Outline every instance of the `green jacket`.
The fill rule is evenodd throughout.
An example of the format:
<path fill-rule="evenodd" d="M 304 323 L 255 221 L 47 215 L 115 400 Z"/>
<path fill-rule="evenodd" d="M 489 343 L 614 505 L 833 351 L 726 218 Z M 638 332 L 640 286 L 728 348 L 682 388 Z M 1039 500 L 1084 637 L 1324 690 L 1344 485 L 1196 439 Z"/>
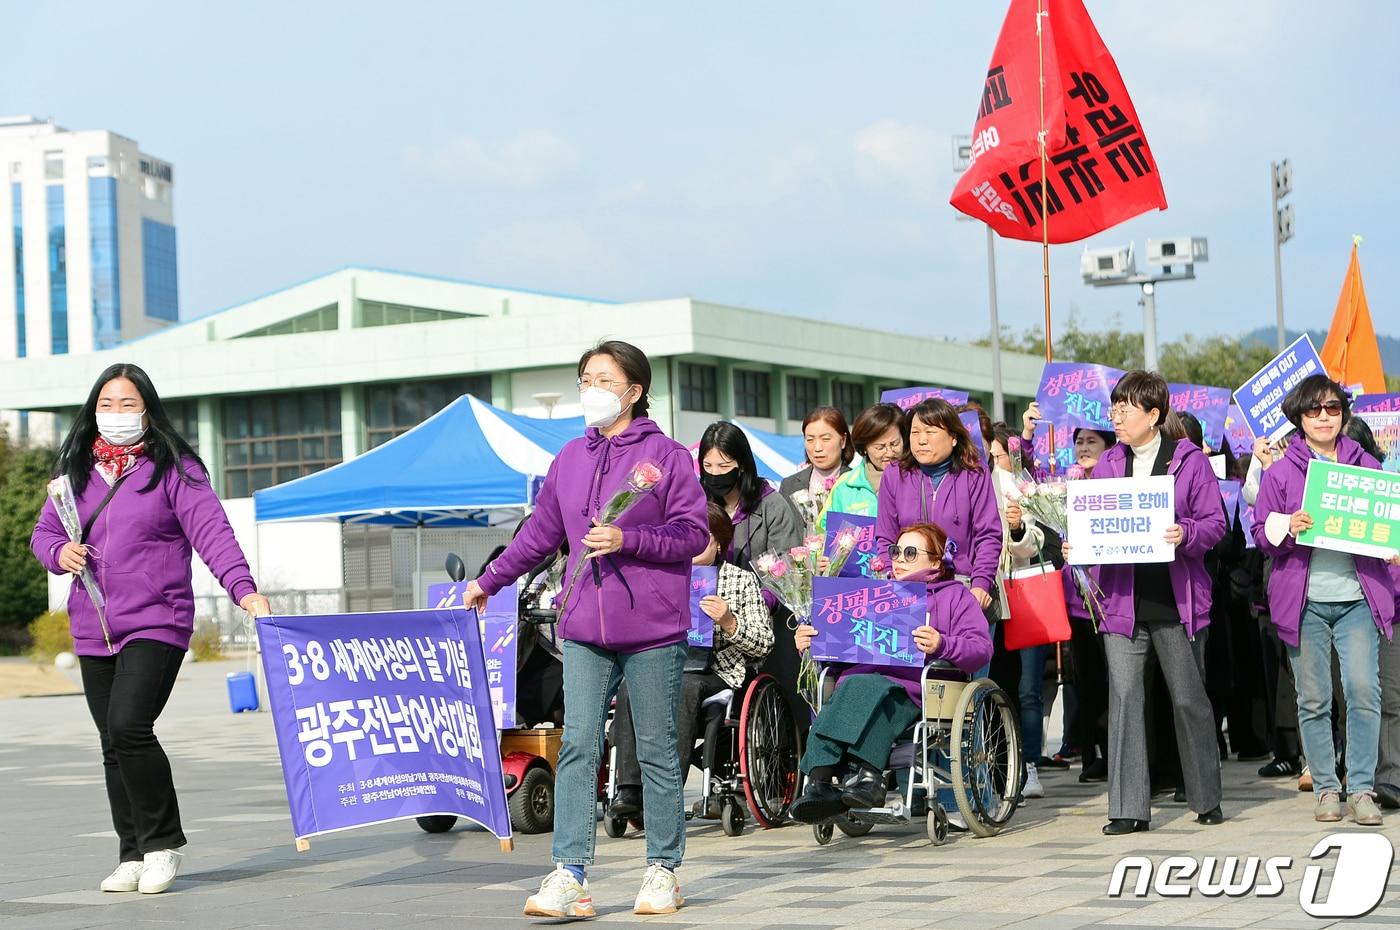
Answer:
<path fill-rule="evenodd" d="M 826 517 L 828 512 L 834 512 L 873 517 L 877 515 L 878 494 L 867 479 L 864 459 L 857 458 L 853 460 L 851 468 L 840 477 L 831 490 L 824 508 L 818 519 L 818 531 L 824 534 L 826 530 Z"/>

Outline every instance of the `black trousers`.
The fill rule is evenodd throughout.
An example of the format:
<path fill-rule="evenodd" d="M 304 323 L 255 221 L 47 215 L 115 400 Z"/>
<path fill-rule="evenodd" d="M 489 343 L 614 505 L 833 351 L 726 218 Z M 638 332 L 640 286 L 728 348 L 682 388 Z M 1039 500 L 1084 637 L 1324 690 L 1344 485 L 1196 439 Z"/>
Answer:
<path fill-rule="evenodd" d="M 695 730 L 703 701 L 729 686 L 713 672 L 683 672 L 681 699 L 676 726 L 678 751 L 681 762 L 681 781 L 683 786 L 688 771 L 696 736 Z M 637 757 L 635 732 L 632 724 L 627 684 L 624 680 L 618 691 L 614 717 L 610 733 L 610 741 L 617 750 L 617 771 L 616 784 L 620 787 L 642 787 L 642 774 Z"/>
<path fill-rule="evenodd" d="M 1086 769 L 1097 759 L 1107 760 L 1108 675 L 1103 640 L 1089 619 L 1070 618 L 1072 639 L 1070 645 L 1074 670 L 1074 686 L 1077 702 L 1078 743 L 1082 754 L 1082 768 Z"/>
<path fill-rule="evenodd" d="M 169 762 L 152 729 L 167 702 L 184 657 L 184 650 L 152 640 L 135 640 L 127 643 L 115 657 L 79 657 L 87 704 L 99 732 L 106 784 L 113 824 L 120 841 L 120 862 L 141 860 L 145 853 L 186 845 Z"/>

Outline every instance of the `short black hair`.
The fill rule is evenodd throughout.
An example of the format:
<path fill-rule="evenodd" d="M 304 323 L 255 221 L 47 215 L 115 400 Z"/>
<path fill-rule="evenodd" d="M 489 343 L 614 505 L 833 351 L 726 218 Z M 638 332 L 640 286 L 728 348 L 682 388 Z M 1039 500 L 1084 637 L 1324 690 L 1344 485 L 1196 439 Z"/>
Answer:
<path fill-rule="evenodd" d="M 1344 388 L 1325 374 L 1320 373 L 1308 377 L 1291 390 L 1282 403 L 1282 412 L 1295 428 L 1300 429 L 1303 411 L 1325 403 L 1332 397 L 1338 398 L 1342 406 L 1342 428 L 1346 426 L 1351 417 L 1350 396 Z"/>
<path fill-rule="evenodd" d="M 728 458 L 735 461 L 739 475 L 739 500 L 744 510 L 750 514 L 755 510 L 763 496 L 764 479 L 758 475 L 756 461 L 746 435 L 740 427 L 729 421 L 717 421 L 706 428 L 700 441 L 697 460 L 703 473 L 703 460 L 711 449 L 717 449 Z"/>
<path fill-rule="evenodd" d="M 577 377 L 581 378 L 589 361 L 596 355 L 606 355 L 611 357 L 631 383 L 639 385 L 642 389 L 641 397 L 632 405 L 632 414 L 635 418 L 648 416 L 649 408 L 649 392 L 652 381 L 652 372 L 650 363 L 645 353 L 632 344 L 618 340 L 609 340 L 600 342 L 583 353 L 577 366 Z"/>
<path fill-rule="evenodd" d="M 1159 373 L 1140 370 L 1133 370 L 1124 374 L 1112 390 L 1111 399 L 1112 404 L 1125 403 L 1136 406 L 1145 411 L 1157 410 L 1158 414 L 1156 426 L 1161 427 L 1166 421 L 1170 408 L 1170 390 L 1164 378 Z"/>

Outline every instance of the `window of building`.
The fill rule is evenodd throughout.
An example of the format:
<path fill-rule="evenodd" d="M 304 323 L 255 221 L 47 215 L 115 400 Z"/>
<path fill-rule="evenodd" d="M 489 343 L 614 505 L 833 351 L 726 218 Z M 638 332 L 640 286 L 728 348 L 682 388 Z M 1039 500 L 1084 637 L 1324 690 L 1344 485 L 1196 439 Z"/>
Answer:
<path fill-rule="evenodd" d="M 110 172 L 108 157 L 105 155 L 93 155 L 87 157 L 87 168 L 89 177 L 101 177 L 108 176 Z"/>
<path fill-rule="evenodd" d="M 338 389 L 308 391 L 226 398 L 223 403 L 224 490 L 227 497 L 247 497 L 255 491 L 321 470 L 342 460 L 340 393 Z"/>
<path fill-rule="evenodd" d="M 771 378 L 770 373 L 740 369 L 734 369 L 734 379 L 735 415 L 767 418 L 771 416 Z"/>
<path fill-rule="evenodd" d="M 833 399 L 833 405 L 840 409 L 848 422 L 854 422 L 855 417 L 866 407 L 866 390 L 864 384 L 859 383 L 836 381 L 832 385 Z"/>
<path fill-rule="evenodd" d="M 94 348 L 99 350 L 113 347 L 121 341 L 121 332 L 116 179 L 98 176 L 88 178 L 92 275 L 91 280 Z"/>
<path fill-rule="evenodd" d="M 338 326 L 338 304 L 331 304 L 320 308 L 271 325 L 240 334 L 237 338 L 248 338 L 288 334 L 335 330 Z"/>
<path fill-rule="evenodd" d="M 818 406 L 819 383 L 816 378 L 800 376 L 787 376 L 787 415 L 789 419 L 802 420 L 814 409 Z"/>
<path fill-rule="evenodd" d="M 367 440 L 368 448 L 374 448 L 411 429 L 438 412 L 464 394 L 471 394 L 489 403 L 491 396 L 491 379 L 489 375 L 475 375 L 449 379 L 369 385 L 365 388 Z"/>
<path fill-rule="evenodd" d="M 50 297 L 51 351 L 53 355 L 66 354 L 69 350 L 66 267 L 66 245 L 64 189 L 61 184 L 47 185 L 46 192 Z"/>
<path fill-rule="evenodd" d="M 162 402 L 173 427 L 180 436 L 185 439 L 198 454 L 199 447 L 198 408 L 198 400 L 174 400 Z"/>
<path fill-rule="evenodd" d="M 718 413 L 717 366 L 682 362 L 679 365 L 680 397 L 680 408 L 687 411 Z"/>
<path fill-rule="evenodd" d="M 22 185 L 18 181 L 11 184 L 12 200 L 16 318 L 17 357 L 22 358 L 27 356 L 23 239 L 22 206 Z"/>
<path fill-rule="evenodd" d="M 63 152 L 59 151 L 44 152 L 45 168 L 45 176 L 46 180 L 61 180 L 64 176 Z"/>
<path fill-rule="evenodd" d="M 149 317 L 175 322 L 179 319 L 177 271 L 176 231 L 174 226 L 143 218 L 142 226 L 145 314 Z"/>
<path fill-rule="evenodd" d="M 466 318 L 470 314 L 412 306 L 370 301 L 361 301 L 361 326 L 369 327 L 461 319 Z"/>

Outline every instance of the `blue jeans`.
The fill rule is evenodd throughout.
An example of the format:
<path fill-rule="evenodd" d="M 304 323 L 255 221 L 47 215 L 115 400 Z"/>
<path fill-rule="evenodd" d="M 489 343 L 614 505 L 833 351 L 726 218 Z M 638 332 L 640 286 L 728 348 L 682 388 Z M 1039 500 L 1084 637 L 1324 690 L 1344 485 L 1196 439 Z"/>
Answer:
<path fill-rule="evenodd" d="M 648 863 L 675 869 L 682 861 L 685 843 L 682 770 L 678 755 L 676 726 L 686 648 L 685 642 L 627 655 L 580 642 L 563 642 L 563 673 L 566 698 L 564 732 L 557 768 L 553 859 L 559 864 L 587 866 L 593 862 L 597 821 L 597 783 L 609 706 L 624 676 L 632 694 L 647 697 L 631 703 L 631 716 L 636 738 L 637 755 L 642 770 Z"/>
<path fill-rule="evenodd" d="M 1043 752 L 1044 705 L 1043 698 L 1043 676 L 1046 659 L 1052 645 L 1047 644 L 1019 649 L 1021 661 L 1021 673 L 1019 685 L 1019 708 L 1023 745 L 1023 760 L 1029 764 L 1037 764 Z"/>
<path fill-rule="evenodd" d="M 1300 645 L 1286 647 L 1296 683 L 1300 740 L 1313 778 L 1316 796 L 1327 790 L 1340 790 L 1332 731 L 1332 699 L 1331 654 L 1334 647 L 1338 655 L 1342 688 L 1346 704 L 1346 758 L 1348 793 L 1373 791 L 1378 751 L 1381 700 L 1378 633 L 1368 602 L 1361 600 L 1337 603 L 1306 601 L 1300 620 Z"/>

